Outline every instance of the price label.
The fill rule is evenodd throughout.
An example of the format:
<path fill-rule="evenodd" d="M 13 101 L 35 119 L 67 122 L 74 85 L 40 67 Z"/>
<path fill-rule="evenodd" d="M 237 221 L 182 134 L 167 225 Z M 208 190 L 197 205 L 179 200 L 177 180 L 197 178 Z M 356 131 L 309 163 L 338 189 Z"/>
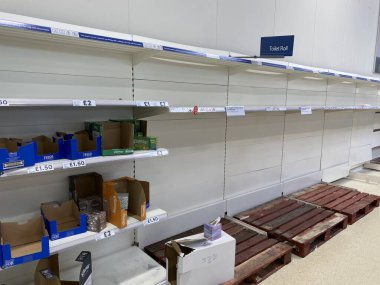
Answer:
<path fill-rule="evenodd" d="M 73 106 L 78 107 L 95 107 L 96 105 L 96 101 L 94 100 L 73 100 Z"/>
<path fill-rule="evenodd" d="M 74 168 L 82 167 L 86 166 L 86 161 L 84 160 L 76 160 L 66 163 L 63 164 L 63 169 L 67 169 Z"/>
<path fill-rule="evenodd" d="M 54 165 L 52 164 L 39 164 L 41 165 L 36 165 L 30 169 L 29 168 L 28 173 L 36 173 L 52 171 L 54 170 Z"/>
<path fill-rule="evenodd" d="M 115 235 L 115 231 L 113 230 L 107 230 L 109 231 L 105 231 L 101 233 L 97 236 L 96 240 L 100 240 L 105 239 L 111 237 Z"/>
<path fill-rule="evenodd" d="M 269 106 L 271 107 L 266 107 L 265 110 L 269 112 L 282 111 L 286 111 L 286 107 L 277 107 Z"/>
<path fill-rule="evenodd" d="M 226 106 L 226 111 L 227 117 L 234 117 L 245 116 L 245 110 L 244 106 Z"/>
<path fill-rule="evenodd" d="M 154 217 L 148 218 L 144 223 L 145 227 L 147 225 L 153 224 L 159 222 L 159 217 L 155 216 Z"/>
<path fill-rule="evenodd" d="M 168 107 L 168 102 L 164 101 L 142 101 L 140 102 L 136 102 L 136 106 L 143 107 Z"/>
<path fill-rule="evenodd" d="M 9 101 L 6 99 L 0 99 L 0 107 L 10 106 L 9 105 Z"/>
<path fill-rule="evenodd" d="M 312 113 L 312 108 L 310 107 L 302 106 L 301 108 L 300 106 L 301 115 L 311 115 Z"/>
<path fill-rule="evenodd" d="M 211 54 L 206 54 L 206 57 L 214 59 L 220 59 L 220 56 L 219 55 Z"/>
<path fill-rule="evenodd" d="M 157 44 L 147 43 L 143 43 L 143 47 L 146 48 L 148 48 L 158 50 L 163 50 L 163 47 L 161 45 Z"/>
<path fill-rule="evenodd" d="M 79 37 L 79 33 L 75 31 L 63 29 L 57 28 L 53 28 L 52 26 L 51 31 L 51 33 L 54 34 L 66 36 L 75 37 Z"/>

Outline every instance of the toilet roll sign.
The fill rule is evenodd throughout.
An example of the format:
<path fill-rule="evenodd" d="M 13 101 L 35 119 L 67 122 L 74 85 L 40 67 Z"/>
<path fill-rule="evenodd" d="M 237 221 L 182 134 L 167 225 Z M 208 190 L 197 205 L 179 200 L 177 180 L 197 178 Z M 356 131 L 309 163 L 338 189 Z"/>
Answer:
<path fill-rule="evenodd" d="M 285 36 L 262 37 L 261 40 L 260 57 L 280 57 L 291 56 L 293 55 L 294 39 L 294 35 L 288 35 L 286 36 Z"/>

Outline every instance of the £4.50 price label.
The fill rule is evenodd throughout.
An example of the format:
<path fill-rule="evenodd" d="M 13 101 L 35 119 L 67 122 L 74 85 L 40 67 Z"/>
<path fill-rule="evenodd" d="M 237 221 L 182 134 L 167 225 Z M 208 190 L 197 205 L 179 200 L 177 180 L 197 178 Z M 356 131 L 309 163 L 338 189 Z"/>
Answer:
<path fill-rule="evenodd" d="M 94 100 L 73 100 L 73 106 L 78 107 L 95 107 L 96 105 L 96 101 Z"/>
<path fill-rule="evenodd" d="M 6 99 L 1 99 L 0 97 L 0 107 L 10 106 L 9 105 L 9 101 Z"/>
<path fill-rule="evenodd" d="M 107 230 L 109 231 L 105 231 L 101 233 L 97 236 L 96 240 L 101 240 L 107 238 L 108 238 L 115 235 L 115 231 L 113 230 Z"/>
<path fill-rule="evenodd" d="M 159 217 L 155 216 L 147 219 L 146 220 L 144 223 L 145 227 L 147 225 L 153 224 L 159 222 Z"/>
<path fill-rule="evenodd" d="M 52 164 L 39 164 L 41 165 L 36 165 L 30 169 L 29 168 L 28 173 L 36 173 L 52 171 L 54 170 L 54 165 Z"/>
<path fill-rule="evenodd" d="M 74 168 L 82 167 L 86 166 L 86 161 L 84 160 L 76 160 L 66 163 L 63 164 L 63 169 Z"/>

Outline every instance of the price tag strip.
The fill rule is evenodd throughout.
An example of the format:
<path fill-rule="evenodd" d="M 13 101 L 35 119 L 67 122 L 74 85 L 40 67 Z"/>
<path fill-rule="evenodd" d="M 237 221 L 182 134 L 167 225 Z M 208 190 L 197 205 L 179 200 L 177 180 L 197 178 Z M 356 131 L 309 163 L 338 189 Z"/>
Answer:
<path fill-rule="evenodd" d="M 68 162 L 63 164 L 63 169 L 68 169 L 82 167 L 86 166 L 86 161 L 84 160 L 72 160 L 74 161 Z"/>
<path fill-rule="evenodd" d="M 73 100 L 73 106 L 76 107 L 95 107 L 96 105 L 96 101 L 94 100 Z"/>
<path fill-rule="evenodd" d="M 4 107 L 9 106 L 9 103 L 8 99 L 1 99 L 0 97 L 0 107 Z"/>
<path fill-rule="evenodd" d="M 96 239 L 96 241 L 102 240 L 113 236 L 115 235 L 115 231 L 113 230 L 109 230 L 99 233 Z"/>
<path fill-rule="evenodd" d="M 29 169 L 28 168 L 28 173 L 36 173 L 52 171 L 55 169 L 53 164 L 38 164 L 40 165 L 36 165 Z"/>

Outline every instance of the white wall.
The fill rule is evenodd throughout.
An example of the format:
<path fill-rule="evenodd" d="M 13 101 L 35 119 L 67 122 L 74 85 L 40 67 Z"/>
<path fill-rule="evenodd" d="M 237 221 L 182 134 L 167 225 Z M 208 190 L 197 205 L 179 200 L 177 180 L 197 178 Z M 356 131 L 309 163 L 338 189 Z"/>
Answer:
<path fill-rule="evenodd" d="M 110 1 L 90 0 L 74 1 L 42 0 L 38 1 L 28 0 L 1 0 L 0 11 L 53 20 L 133 34 L 191 45 L 237 52 L 252 55 L 259 54 L 260 36 L 295 34 L 294 56 L 289 61 L 301 64 L 311 65 L 367 75 L 371 75 L 373 70 L 379 7 L 379 0 L 212 0 L 195 0 L 191 1 L 181 0 L 116 0 Z"/>

